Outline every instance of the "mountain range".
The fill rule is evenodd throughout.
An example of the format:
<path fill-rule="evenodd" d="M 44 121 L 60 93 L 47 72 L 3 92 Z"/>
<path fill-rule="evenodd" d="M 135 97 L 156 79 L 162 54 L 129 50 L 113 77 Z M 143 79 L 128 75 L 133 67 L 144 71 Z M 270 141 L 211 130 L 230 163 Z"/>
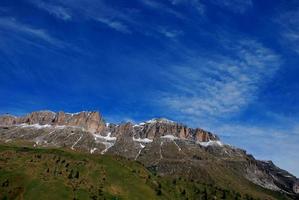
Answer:
<path fill-rule="evenodd" d="M 20 117 L 9 115 L 0 116 L 0 140 L 2 145 L 15 146 L 29 146 L 37 149 L 42 148 L 49 149 L 58 148 L 81 153 L 92 154 L 99 157 L 104 156 L 118 156 L 139 163 L 152 173 L 162 177 L 184 178 L 190 182 L 200 181 L 202 183 L 216 185 L 220 187 L 252 194 L 258 198 L 265 199 L 276 199 L 270 195 L 263 196 L 268 190 L 281 195 L 287 199 L 299 199 L 299 181 L 295 176 L 284 170 L 277 167 L 270 161 L 264 161 L 258 160 L 244 150 L 223 143 L 217 135 L 200 128 L 191 128 L 181 123 L 162 118 L 152 119 L 138 124 L 128 123 L 115 124 L 106 122 L 100 113 L 85 111 L 77 113 L 72 113 L 45 111 L 36 111 Z"/>

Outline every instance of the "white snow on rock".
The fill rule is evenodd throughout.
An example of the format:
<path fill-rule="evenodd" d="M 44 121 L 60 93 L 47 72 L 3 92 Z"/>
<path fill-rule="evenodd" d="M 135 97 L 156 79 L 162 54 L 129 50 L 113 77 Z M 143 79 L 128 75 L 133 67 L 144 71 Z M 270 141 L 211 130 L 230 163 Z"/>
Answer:
<path fill-rule="evenodd" d="M 173 142 L 177 147 L 180 152 L 182 149 L 180 147 L 175 141 L 175 140 L 181 139 L 173 135 L 165 135 L 160 137 L 164 139 L 168 139 L 172 141 L 173 141 Z"/>
<path fill-rule="evenodd" d="M 135 158 L 136 161 L 139 156 L 143 148 L 144 150 L 145 146 L 146 145 L 142 145 L 140 142 L 140 146 L 141 148 L 137 154 Z"/>
<path fill-rule="evenodd" d="M 223 146 L 223 143 L 219 141 L 213 141 L 211 140 L 207 142 L 196 142 L 202 146 L 206 147 L 209 146 Z"/>
<path fill-rule="evenodd" d="M 78 142 L 82 139 L 83 135 L 82 133 L 80 137 L 71 147 L 71 149 L 74 150 L 75 144 L 76 146 Z"/>
<path fill-rule="evenodd" d="M 96 148 L 92 148 L 91 150 L 90 148 L 90 153 L 92 154 L 98 149 Z"/>
<path fill-rule="evenodd" d="M 105 145 L 105 149 L 100 153 L 102 154 L 106 153 L 110 147 L 111 148 L 113 145 L 114 147 L 114 143 L 108 142 L 100 142 Z"/>
<path fill-rule="evenodd" d="M 106 135 L 108 136 L 103 136 L 99 134 L 93 134 L 93 135 L 95 139 L 95 140 L 100 139 L 108 141 L 114 141 L 118 138 L 114 137 L 111 137 L 111 132 L 110 132 Z"/>
<path fill-rule="evenodd" d="M 101 151 L 101 154 L 103 154 L 107 152 L 110 147 L 111 149 L 112 145 L 113 147 L 117 138 L 115 137 L 111 137 L 111 132 L 110 132 L 106 135 L 108 136 L 103 136 L 99 134 L 93 134 L 94 138 L 97 143 L 101 143 L 101 144 L 105 145 L 105 149 Z M 95 151 L 91 152 L 92 153 Z"/>
<path fill-rule="evenodd" d="M 133 136 L 133 141 L 144 143 L 149 143 L 153 142 L 153 140 L 148 138 L 134 138 Z"/>
<path fill-rule="evenodd" d="M 174 121 L 164 118 L 156 118 L 149 120 L 144 123 L 160 123 L 158 122 L 163 123 L 176 123 Z"/>
<path fill-rule="evenodd" d="M 161 136 L 161 138 L 165 139 L 176 140 L 174 139 L 179 139 L 179 138 L 173 135 L 163 135 L 165 136 Z"/>
<path fill-rule="evenodd" d="M 44 125 L 36 124 L 29 125 L 31 124 L 19 124 L 21 125 L 17 125 L 20 126 L 22 128 L 34 128 L 39 129 L 46 128 L 50 128 L 53 126 L 48 124 Z"/>
<path fill-rule="evenodd" d="M 89 116 L 91 112 L 87 111 L 82 111 L 80 112 L 72 113 L 68 113 L 68 112 L 64 114 L 71 115 L 72 116 L 81 114 L 82 113 L 88 113 Z"/>
<path fill-rule="evenodd" d="M 57 129 L 72 128 L 80 129 L 84 131 L 84 128 L 79 126 L 72 126 L 58 125 L 44 124 L 46 125 L 34 124 L 28 124 L 24 123 L 22 124 L 16 125 L 17 127 L 24 128 L 29 128 L 40 129 L 53 128 Z"/>
<path fill-rule="evenodd" d="M 136 124 L 132 127 L 138 127 L 143 126 L 147 124 L 162 123 L 175 123 L 174 121 L 164 118 L 154 118 L 152 119 L 144 122 L 138 123 L 140 124 Z"/>

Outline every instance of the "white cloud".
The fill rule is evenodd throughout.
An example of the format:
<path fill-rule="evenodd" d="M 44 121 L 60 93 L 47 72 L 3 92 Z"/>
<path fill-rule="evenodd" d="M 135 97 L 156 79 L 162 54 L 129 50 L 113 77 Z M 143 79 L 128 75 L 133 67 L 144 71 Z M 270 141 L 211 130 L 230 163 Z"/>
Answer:
<path fill-rule="evenodd" d="M 121 9 L 117 9 L 112 7 L 107 4 L 102 0 L 87 0 L 89 1 L 82 0 L 78 0 L 75 2 L 72 0 L 52 0 L 51 4 L 44 1 L 28 0 L 31 3 L 57 17 L 63 20 L 77 19 L 84 20 L 88 19 L 97 21 L 105 24 L 109 27 L 113 29 L 123 33 L 127 33 L 131 32 L 129 29 L 129 25 L 136 24 L 136 22 L 131 18 L 129 13 Z"/>
<path fill-rule="evenodd" d="M 183 15 L 172 8 L 162 3 L 159 2 L 161 1 L 151 0 L 140 0 L 143 4 L 151 8 L 163 11 L 164 12 L 175 16 L 179 18 L 184 18 Z"/>
<path fill-rule="evenodd" d="M 231 11 L 235 13 L 240 13 L 240 14 L 244 13 L 249 9 L 253 7 L 253 3 L 252 0 L 210 0 L 209 2 L 213 4 L 223 8 Z M 206 4 L 201 0 L 168 0 L 174 5 L 178 5 L 185 4 L 185 5 L 189 4 L 190 5 L 194 8 L 202 15 L 206 14 L 205 13 L 206 8 Z"/>
<path fill-rule="evenodd" d="M 30 2 L 34 5 L 35 5 L 39 8 L 46 11 L 53 16 L 63 20 L 71 20 L 72 16 L 71 17 L 71 12 L 67 9 L 61 6 L 48 3 L 44 2 L 45 1 L 35 0 L 31 0 Z"/>
<path fill-rule="evenodd" d="M 180 30 L 171 30 L 164 27 L 160 27 L 159 29 L 158 27 L 158 32 L 159 32 L 165 36 L 166 37 L 171 38 L 175 38 L 179 36 L 184 34 L 184 32 Z"/>
<path fill-rule="evenodd" d="M 46 30 L 34 28 L 30 26 L 19 22 L 13 18 L 0 18 L 0 27 L 1 29 L 5 29 L 9 31 L 17 33 L 21 33 L 27 36 L 35 38 L 48 43 L 54 46 L 59 47 L 63 47 L 64 43 L 57 39 L 51 36 Z"/>
<path fill-rule="evenodd" d="M 294 50 L 296 52 L 299 54 L 299 9 L 292 11 L 283 14 L 276 19 L 276 22 L 279 24 L 280 28 L 280 33 L 282 37 L 282 43 L 283 43 Z"/>
<path fill-rule="evenodd" d="M 247 40 L 242 40 L 222 44 L 227 46 L 231 56 L 223 56 L 219 55 L 213 56 L 191 55 L 184 64 L 172 66 L 169 71 L 163 73 L 164 77 L 168 82 L 172 90 L 162 93 L 161 100 L 163 104 L 176 111 L 182 114 L 190 116 L 192 118 L 218 117 L 227 116 L 239 112 L 255 100 L 258 94 L 260 86 L 268 79 L 272 77 L 279 67 L 279 56 L 255 41 Z"/>
<path fill-rule="evenodd" d="M 99 18 L 101 17 L 97 18 L 97 22 L 98 21 L 104 24 L 105 24 L 111 28 L 117 31 L 124 33 L 131 33 L 131 32 L 127 26 L 123 23 L 119 21 L 112 20 L 108 18 Z"/>
<path fill-rule="evenodd" d="M 188 4 L 197 10 L 200 15 L 204 15 L 205 13 L 205 7 L 203 3 L 199 0 L 169 0 L 173 5 L 177 5 L 186 4 L 184 5 Z"/>
<path fill-rule="evenodd" d="M 241 13 L 241 14 L 245 12 L 249 9 L 252 8 L 253 4 L 252 0 L 212 0 L 211 2 L 227 9 L 232 11 L 236 13 Z"/>

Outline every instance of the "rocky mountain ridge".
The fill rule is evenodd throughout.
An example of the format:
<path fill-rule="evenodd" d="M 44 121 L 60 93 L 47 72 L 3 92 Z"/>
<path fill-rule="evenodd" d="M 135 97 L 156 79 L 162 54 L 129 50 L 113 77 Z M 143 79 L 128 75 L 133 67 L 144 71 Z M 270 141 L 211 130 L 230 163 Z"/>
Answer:
<path fill-rule="evenodd" d="M 15 125 L 26 124 L 31 125 L 36 124 L 40 125 L 67 126 L 75 126 L 80 127 L 88 131 L 93 133 L 97 132 L 101 132 L 105 126 L 102 120 L 102 118 L 99 112 L 89 112 L 85 111 L 77 113 L 66 113 L 61 111 L 56 113 L 51 111 L 39 111 L 37 112 L 33 112 L 27 115 L 22 117 L 18 117 L 11 115 L 5 115 L 0 117 L 0 125 L 10 126 Z"/>
<path fill-rule="evenodd" d="M 43 127 L 41 126 L 48 127 L 52 126 L 55 128 L 60 126 L 72 127 L 76 127 L 91 133 L 96 133 L 100 134 L 108 131 L 114 135 L 118 133 L 122 134 L 123 131 L 117 131 L 120 127 L 114 124 L 105 124 L 102 117 L 99 112 L 92 111 L 92 112 L 85 111 L 76 113 L 66 113 L 61 111 L 56 113 L 51 111 L 37 111 L 22 117 L 18 117 L 11 115 L 6 115 L 0 116 L 0 126 L 21 126 L 26 127 L 26 125 L 34 127 L 32 125 Z M 175 137 L 182 139 L 190 139 L 195 140 L 201 142 L 205 142 L 219 140 L 218 136 L 211 133 L 198 128 L 196 129 L 192 129 L 182 124 L 177 123 L 166 119 L 158 118 L 137 124 L 128 123 L 128 126 L 134 129 L 136 133 L 139 138 L 148 138 L 152 140 L 157 136 L 162 136 L 165 134 L 173 133 Z M 151 126 L 154 124 L 159 124 L 162 126 Z"/>
<path fill-rule="evenodd" d="M 112 124 L 106 123 L 100 113 L 86 111 L 74 114 L 61 112 L 56 113 L 49 111 L 34 112 L 22 117 L 17 117 L 9 115 L 0 116 L 0 141 L 6 143 L 23 142 L 30 143 L 34 146 L 69 148 L 73 150 L 86 152 L 94 154 L 110 154 L 117 155 L 141 162 L 148 168 L 155 171 L 161 175 L 183 176 L 193 180 L 204 180 L 208 182 L 220 181 L 218 176 L 223 173 L 231 174 L 237 179 L 243 178 L 264 188 L 282 192 L 292 196 L 298 193 L 298 179 L 289 173 L 276 167 L 272 162 L 259 161 L 245 151 L 222 143 L 217 135 L 198 128 L 190 128 L 185 125 L 165 119 L 154 119 L 138 124 L 127 123 L 119 124 Z M 228 183 L 233 187 L 238 187 L 237 183 L 232 182 Z M 225 179 L 221 180 L 223 184 L 227 184 Z"/>

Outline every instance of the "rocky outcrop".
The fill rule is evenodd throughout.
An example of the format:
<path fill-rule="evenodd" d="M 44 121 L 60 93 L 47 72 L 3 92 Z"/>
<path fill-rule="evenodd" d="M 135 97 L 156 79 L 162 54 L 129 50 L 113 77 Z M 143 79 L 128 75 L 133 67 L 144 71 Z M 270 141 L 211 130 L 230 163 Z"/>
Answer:
<path fill-rule="evenodd" d="M 66 113 L 61 111 L 56 113 L 51 111 L 40 111 L 34 112 L 22 117 L 17 117 L 9 115 L 0 116 L 0 126 L 8 126 L 24 124 L 32 125 L 36 124 L 41 125 L 66 126 L 80 127 L 89 132 L 94 133 L 98 133 L 105 134 L 108 132 L 112 133 L 113 136 L 124 135 L 130 135 L 131 137 L 142 138 L 146 138 L 152 140 L 167 135 L 172 135 L 177 138 L 189 140 L 194 140 L 199 142 L 218 141 L 219 139 L 216 135 L 206 131 L 198 128 L 196 129 L 189 128 L 183 124 L 174 122 L 163 118 L 154 119 L 135 125 L 130 123 L 122 124 L 118 126 L 114 125 L 106 126 L 103 121 L 102 116 L 97 112 L 87 112 L 85 111 L 77 113 Z"/>
<path fill-rule="evenodd" d="M 105 125 L 101 116 L 98 112 L 82 112 L 73 114 L 61 112 L 58 112 L 55 116 L 52 122 L 52 124 L 56 125 L 73 126 L 81 127 L 88 131 L 89 132 L 94 133 L 103 131 L 105 127 Z"/>
<path fill-rule="evenodd" d="M 10 115 L 2 115 L 4 116 L 0 116 L 0 125 L 11 126 L 17 124 L 17 117 Z"/>
<path fill-rule="evenodd" d="M 89 132 L 94 133 L 103 131 L 105 127 L 103 120 L 99 112 L 81 112 L 72 114 L 70 113 L 59 112 L 57 113 L 49 111 L 40 111 L 36 112 L 33 112 L 27 115 L 22 117 L 18 117 L 7 115 L 0 117 L 0 126 L 8 126 L 25 124 L 32 125 L 36 124 L 41 125 L 66 126 L 80 127 L 84 129 Z"/>
<path fill-rule="evenodd" d="M 195 140 L 201 142 L 205 142 L 219 140 L 219 137 L 216 135 L 206 131 L 202 129 L 195 129 L 195 133 L 194 134 Z"/>
<path fill-rule="evenodd" d="M 43 125 L 48 124 L 52 124 L 53 120 L 55 117 L 56 113 L 49 111 L 39 111 L 37 112 L 33 112 L 23 117 L 18 118 L 17 121 L 18 124 L 26 123 L 27 124 L 38 124 Z"/>
<path fill-rule="evenodd" d="M 299 194 L 299 181 L 297 181 L 293 186 L 293 191 L 297 194 Z"/>
<path fill-rule="evenodd" d="M 153 119 L 133 126 L 136 132 L 136 137 L 144 138 L 153 139 L 167 135 L 172 135 L 180 139 L 193 140 L 200 142 L 216 141 L 220 140 L 218 136 L 202 129 L 197 128 L 197 129 L 188 128 L 188 127 L 180 123 L 178 123 L 165 119 Z"/>

